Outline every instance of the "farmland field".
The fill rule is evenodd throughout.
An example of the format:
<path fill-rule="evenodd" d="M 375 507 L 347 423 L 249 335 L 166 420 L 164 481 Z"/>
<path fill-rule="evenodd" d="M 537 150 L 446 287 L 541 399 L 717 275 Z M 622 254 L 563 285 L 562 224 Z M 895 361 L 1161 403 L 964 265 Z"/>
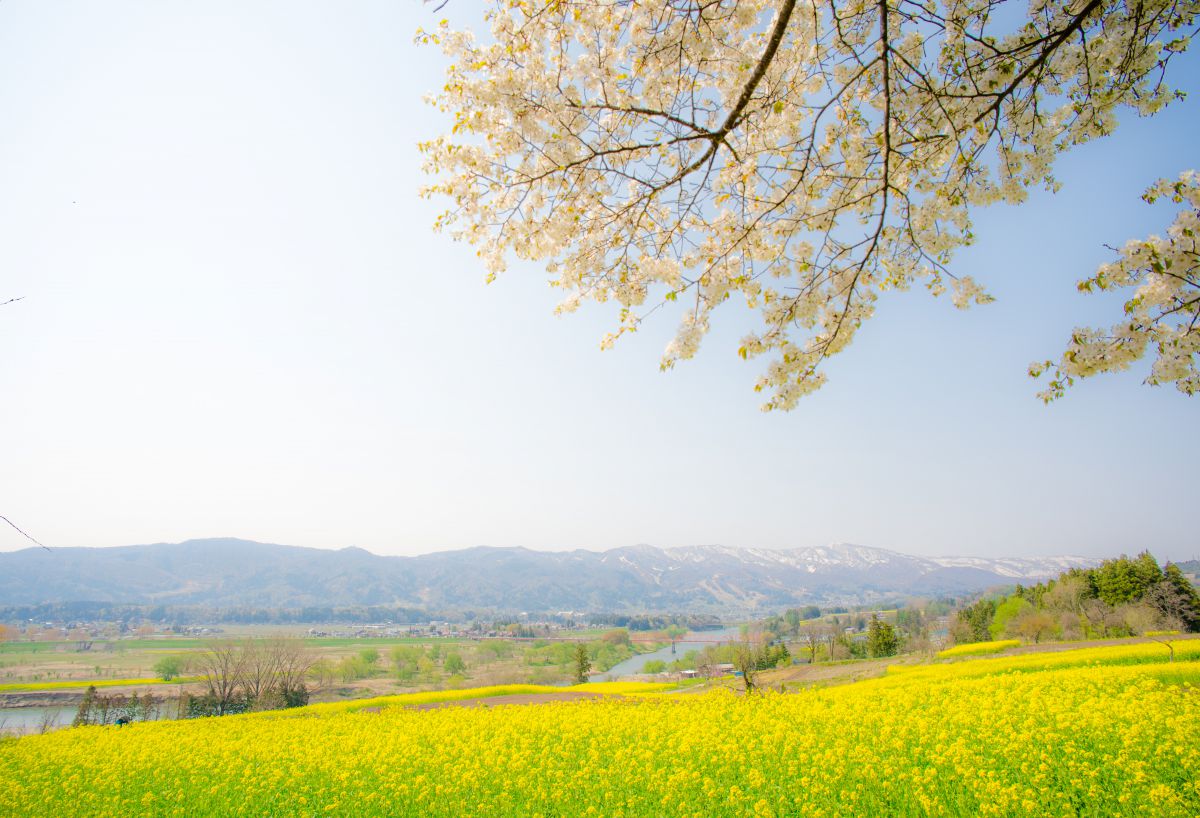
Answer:
<path fill-rule="evenodd" d="M 588 686 L 588 691 L 625 695 L 530 705 L 420 710 L 407 706 L 438 697 L 428 694 L 225 718 L 74 729 L 0 742 L 0 815 L 447 815 L 767 816 L 936 815 L 1123 815 L 1196 816 L 1200 805 L 1200 640 L 1179 644 L 1174 664 L 1157 644 L 1060 652 L 1053 656 L 984 658 L 924 666 L 853 684 L 793 693 L 744 696 L 725 690 L 694 694 L 634 686 Z"/>
<path fill-rule="evenodd" d="M 358 698 L 425 689 L 510 684 L 565 684 L 572 676 L 573 639 L 588 639 L 594 671 L 600 672 L 638 653 L 651 651 L 660 644 L 649 631 L 617 644 L 603 638 L 612 630 L 571 630 L 566 638 L 488 639 L 430 636 L 344 637 L 305 636 L 299 628 L 293 629 L 313 661 L 312 691 L 315 700 Z M 198 657 L 220 638 L 154 638 L 84 641 L 0 641 L 0 724 L 6 706 L 77 704 L 89 685 L 126 694 L 136 691 L 172 701 L 183 692 L 200 693 L 195 665 Z M 235 640 L 274 638 L 290 634 L 273 629 L 246 626 L 222 635 Z M 165 659 L 175 659 L 179 663 L 170 681 L 158 677 L 156 664 Z M 444 660 L 452 654 L 457 656 L 459 670 L 448 670 Z M 9 702 L 9 694 L 24 694 L 21 701 Z M 369 653 L 371 661 L 357 661 Z"/>

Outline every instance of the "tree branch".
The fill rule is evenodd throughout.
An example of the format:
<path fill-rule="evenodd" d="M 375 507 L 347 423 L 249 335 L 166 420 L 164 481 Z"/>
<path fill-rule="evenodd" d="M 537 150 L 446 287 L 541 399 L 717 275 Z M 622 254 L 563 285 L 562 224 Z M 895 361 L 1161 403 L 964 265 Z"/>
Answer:
<path fill-rule="evenodd" d="M 996 100 L 973 120 L 976 124 L 990 114 L 997 113 L 1004 100 L 1033 72 L 1045 63 L 1049 58 L 1066 40 L 1073 33 L 1079 30 L 1088 16 L 1101 5 L 1101 0 L 1091 0 L 1084 8 L 1058 36 L 1004 89 L 996 94 Z"/>

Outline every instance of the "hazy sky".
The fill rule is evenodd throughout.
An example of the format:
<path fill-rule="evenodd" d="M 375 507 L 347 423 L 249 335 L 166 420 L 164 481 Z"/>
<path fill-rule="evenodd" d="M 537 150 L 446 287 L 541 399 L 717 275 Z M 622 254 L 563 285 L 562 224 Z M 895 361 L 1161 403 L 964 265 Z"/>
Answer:
<path fill-rule="evenodd" d="M 9 0 L 0 7 L 0 296 L 25 298 L 0 309 L 0 511 L 50 546 L 117 545 L 216 536 L 407 554 L 485 544 L 553 549 L 695 544 L 788 547 L 847 541 L 916 553 L 977 555 L 1108 554 L 1145 548 L 1175 559 L 1200 555 L 1195 525 L 1200 400 L 1140 385 L 1145 371 L 1094 379 L 1048 408 L 1036 400 L 1026 366 L 1060 352 L 1072 326 L 1113 321 L 1120 302 L 1076 294 L 1074 283 L 1112 255 L 1104 246 L 1164 229 L 1173 211 L 1138 199 L 1153 180 L 1200 164 L 1200 54 L 1178 61 L 1173 82 L 1194 96 L 1150 121 L 1128 116 L 1117 136 L 1078 149 L 1059 164 L 1063 192 L 976 214 L 979 242 L 955 263 L 988 285 L 997 303 L 963 312 L 920 291 L 886 296 L 851 348 L 829 366 L 830 384 L 790 414 L 760 414 L 752 384 L 765 361 L 741 362 L 735 341 L 752 327 L 744 313 L 724 309 L 699 357 L 664 375 L 656 365 L 677 318 L 666 314 L 609 353 L 597 348 L 616 315 L 599 307 L 559 319 L 541 268 L 519 265 L 489 287 L 471 250 L 429 230 L 439 205 L 421 199 L 417 143 L 445 127 L 421 97 L 440 83 L 441 56 L 412 44 L 414 31 L 437 17 L 417 0 L 343 3 L 44 3 Z M 455 0 L 439 15 L 466 22 L 479 16 L 474 3 Z M 0 527 L 0 551 L 28 546 L 14 531 Z"/>

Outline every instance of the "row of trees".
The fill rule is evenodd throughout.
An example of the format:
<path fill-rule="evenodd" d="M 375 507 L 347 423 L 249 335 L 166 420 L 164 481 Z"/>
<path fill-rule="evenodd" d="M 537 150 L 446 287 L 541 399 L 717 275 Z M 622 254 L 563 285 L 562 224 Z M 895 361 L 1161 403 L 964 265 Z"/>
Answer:
<path fill-rule="evenodd" d="M 632 656 L 636 652 L 626 630 L 615 628 L 598 638 L 582 642 L 566 640 L 534 639 L 524 643 L 503 639 L 487 639 L 474 645 L 396 644 L 384 655 L 376 647 L 366 647 L 339 659 L 322 658 L 312 664 L 310 676 L 319 688 L 387 675 L 402 684 L 427 686 L 446 685 L 457 688 L 473 677 L 486 683 L 504 683 L 521 681 L 554 682 L 579 677 L 580 651 L 585 655 L 588 669 L 605 670 Z"/>
<path fill-rule="evenodd" d="M 822 612 L 817 605 L 809 605 L 798 608 L 789 609 L 780 615 L 768 617 L 763 623 L 763 629 L 781 637 L 785 636 L 795 638 L 800 637 L 804 623 L 821 618 Z"/>
<path fill-rule="evenodd" d="M 626 628 L 632 631 L 659 631 L 675 628 L 681 632 L 721 627 L 721 621 L 717 616 L 700 614 L 640 614 L 602 613 L 586 615 L 585 619 L 596 626 L 608 626 L 618 628 Z"/>
<path fill-rule="evenodd" d="M 1035 643 L 1049 639 L 1076 639 L 1130 636 L 1165 630 L 1200 632 L 1200 595 L 1178 566 L 1170 563 L 1162 567 L 1148 551 L 1133 558 L 1125 556 L 1103 562 L 1095 569 L 1073 569 L 1050 581 L 1027 587 L 1018 585 L 1013 594 L 999 599 L 985 598 L 959 611 L 951 627 L 952 638 L 960 644 L 1008 637 L 1024 639 Z"/>
<path fill-rule="evenodd" d="M 908 641 L 910 647 L 918 647 L 925 637 L 925 624 L 914 611 L 910 618 L 913 629 L 905 640 L 905 634 L 899 627 L 873 614 L 863 628 L 847 627 L 836 615 L 826 621 L 814 622 L 801 630 L 798 637 L 810 664 L 816 662 L 819 657 L 830 660 L 841 658 L 883 658 L 896 655 L 900 650 L 902 641 Z"/>
<path fill-rule="evenodd" d="M 159 717 L 161 706 L 160 700 L 148 693 L 140 697 L 136 692 L 129 696 L 121 694 L 104 695 L 99 693 L 93 684 L 86 690 L 73 721 L 73 726 L 94 725 L 125 724 L 137 721 L 152 721 Z"/>
<path fill-rule="evenodd" d="M 782 615 L 770 617 L 763 622 L 764 636 L 768 641 L 779 639 L 790 641 L 800 658 L 811 664 L 819 661 L 855 658 L 878 658 L 894 655 L 902 649 L 920 650 L 930 645 L 930 630 L 937 618 L 949 610 L 947 603 L 919 600 L 888 615 L 893 621 L 881 617 L 878 613 L 856 612 L 833 614 L 822 617 L 819 609 L 814 606 L 789 610 Z"/>
<path fill-rule="evenodd" d="M 548 635 L 547 626 L 509 617 L 497 617 L 491 612 L 456 609 L 425 609 L 387 605 L 319 606 L 265 608 L 246 606 L 226 607 L 122 604 L 88 601 L 70 601 L 24 605 L 0 606 L 0 621 L 70 622 L 77 621 L 110 623 L 118 633 L 127 633 L 152 623 L 160 629 L 183 632 L 194 626 L 229 624 L 285 625 L 312 624 L 376 625 L 380 623 L 413 623 L 448 622 L 469 623 L 460 627 L 477 634 L 495 631 L 528 638 Z M 636 631 L 661 630 L 673 626 L 688 630 L 720 627 L 720 620 L 714 615 L 589 613 L 568 616 L 552 612 L 536 614 L 541 622 L 568 625 L 584 622 L 604 627 L 625 628 Z M 15 640 L 19 636 L 14 630 L 9 636 Z"/>
<path fill-rule="evenodd" d="M 309 695 L 307 679 L 315 663 L 315 656 L 299 638 L 279 638 L 228 640 L 210 644 L 206 650 L 195 655 L 191 661 L 206 685 L 206 692 L 199 696 L 185 695 L 181 700 L 180 717 L 217 716 L 240 712 L 302 706 L 308 703 Z"/>

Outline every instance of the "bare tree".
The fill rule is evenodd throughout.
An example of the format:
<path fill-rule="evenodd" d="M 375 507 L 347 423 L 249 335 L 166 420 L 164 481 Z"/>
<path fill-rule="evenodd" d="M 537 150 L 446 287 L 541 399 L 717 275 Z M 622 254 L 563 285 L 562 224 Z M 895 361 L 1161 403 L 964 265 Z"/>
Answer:
<path fill-rule="evenodd" d="M 1042 598 L 1043 607 L 1055 611 L 1068 612 L 1082 617 L 1084 603 L 1088 596 L 1087 582 L 1080 576 L 1065 575 L 1056 580 L 1053 585 Z"/>
<path fill-rule="evenodd" d="M 249 701 L 261 704 L 276 687 L 277 671 L 277 654 L 270 642 L 260 639 L 246 639 L 239 644 L 242 656 L 241 684 L 245 698 Z"/>
<path fill-rule="evenodd" d="M 1054 616 L 1048 612 L 1036 609 L 1030 609 L 1018 615 L 1010 625 L 1010 630 L 1025 639 L 1031 640 L 1036 644 L 1045 639 L 1051 638 L 1058 630 L 1058 623 Z"/>
<path fill-rule="evenodd" d="M 308 675 L 314 680 L 318 690 L 326 690 L 332 687 L 337 677 L 337 672 L 333 663 L 328 658 L 323 658 L 313 662 L 310 667 Z"/>
<path fill-rule="evenodd" d="M 756 647 L 747 641 L 736 645 L 733 656 L 733 662 L 735 669 L 741 673 L 746 693 L 753 693 L 756 687 L 759 653 Z"/>
<path fill-rule="evenodd" d="M 1178 619 L 1173 620 L 1169 619 L 1162 623 L 1164 626 L 1162 630 L 1145 632 L 1143 635 L 1160 644 L 1167 648 L 1169 655 L 1169 662 L 1175 662 L 1175 654 L 1174 643 L 1179 637 L 1182 624 Z"/>
<path fill-rule="evenodd" d="M 808 661 L 810 665 L 815 662 L 817 651 L 824 640 L 824 635 L 818 625 L 813 624 L 803 629 L 800 638 L 808 653 Z"/>
<path fill-rule="evenodd" d="M 216 715 L 225 715 L 237 699 L 238 688 L 242 685 L 247 658 L 242 644 L 231 640 L 224 640 L 210 643 L 205 651 L 198 654 L 194 660 L 200 673 L 204 676 Z"/>
<path fill-rule="evenodd" d="M 276 689 L 282 698 L 285 706 L 293 706 L 307 703 L 308 695 L 306 680 L 316 661 L 316 656 L 300 638 L 276 638 L 270 642 L 270 648 L 274 655 L 274 664 L 276 675 Z"/>
<path fill-rule="evenodd" d="M 43 735 L 52 731 L 58 726 L 57 715 L 54 711 L 48 711 L 42 715 L 37 730 L 38 734 Z"/>
<path fill-rule="evenodd" d="M 836 658 L 835 653 L 835 649 L 838 637 L 842 634 L 843 629 L 836 617 L 831 621 L 824 624 L 821 629 L 823 633 L 827 648 L 829 659 L 832 660 Z"/>
<path fill-rule="evenodd" d="M 1086 599 L 1081 606 L 1082 616 L 1091 634 L 1106 638 L 1115 629 L 1120 630 L 1124 625 L 1121 615 L 1101 599 Z"/>

